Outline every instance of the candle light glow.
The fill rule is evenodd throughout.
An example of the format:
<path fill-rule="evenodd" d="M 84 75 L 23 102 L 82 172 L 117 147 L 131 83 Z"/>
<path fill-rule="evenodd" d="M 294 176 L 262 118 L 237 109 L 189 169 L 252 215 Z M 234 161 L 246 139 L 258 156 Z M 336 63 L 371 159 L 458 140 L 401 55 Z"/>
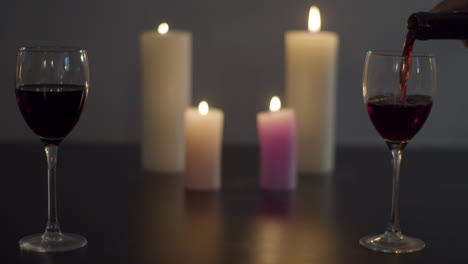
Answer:
<path fill-rule="evenodd" d="M 270 106 L 269 108 L 271 112 L 276 112 L 280 110 L 281 108 L 281 102 L 279 98 L 280 97 L 274 96 L 273 96 L 270 102 Z"/>
<path fill-rule="evenodd" d="M 308 24 L 308 28 L 309 32 L 319 32 L 321 29 L 321 20 L 319 8 L 316 6 L 311 6 L 309 12 Z"/>
<path fill-rule="evenodd" d="M 198 110 L 201 115 L 207 115 L 209 111 L 209 106 L 207 102 L 206 101 L 202 101 L 199 103 Z"/>
<path fill-rule="evenodd" d="M 167 34 L 169 30 L 169 25 L 165 22 L 161 23 L 158 27 L 158 33 L 161 34 Z"/>

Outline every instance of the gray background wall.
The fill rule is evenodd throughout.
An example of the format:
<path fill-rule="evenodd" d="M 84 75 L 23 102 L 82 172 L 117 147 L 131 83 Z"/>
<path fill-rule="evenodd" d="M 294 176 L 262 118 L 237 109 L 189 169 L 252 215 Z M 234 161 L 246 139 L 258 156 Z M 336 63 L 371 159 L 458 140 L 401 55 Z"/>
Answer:
<path fill-rule="evenodd" d="M 16 106 L 13 87 L 16 51 L 19 46 L 39 44 L 59 44 L 79 46 L 88 49 L 91 66 L 91 84 L 89 100 L 81 120 L 67 142 L 138 142 L 140 131 L 139 107 L 140 87 L 139 49 L 138 36 L 140 32 L 155 27 L 164 20 L 174 28 L 191 30 L 194 36 L 193 51 L 193 103 L 205 99 L 225 111 L 225 143 L 256 144 L 255 113 L 267 108 L 270 97 L 275 94 L 283 95 L 284 71 L 283 38 L 285 30 L 306 29 L 308 9 L 311 4 L 319 5 L 322 15 L 322 29 L 337 32 L 340 37 L 337 110 L 337 144 L 382 145 L 381 140 L 369 121 L 362 102 L 361 80 L 364 55 L 368 49 L 401 49 L 405 32 L 406 19 L 411 12 L 429 10 L 439 0 L 417 1 L 398 0 L 386 1 L 364 0 L 238 0 L 234 1 L 216 0 L 160 0 L 106 1 L 21 0 L 3 2 L 0 11 L 1 40 L 0 45 L 0 119 L 1 123 L 0 140 L 14 140 L 37 141 L 24 122 Z M 468 71 L 468 51 L 459 41 L 428 41 L 415 44 L 415 50 L 432 52 L 437 56 L 439 85 L 435 106 L 426 125 L 414 140 L 413 145 L 468 146 L 468 88 L 466 82 Z"/>

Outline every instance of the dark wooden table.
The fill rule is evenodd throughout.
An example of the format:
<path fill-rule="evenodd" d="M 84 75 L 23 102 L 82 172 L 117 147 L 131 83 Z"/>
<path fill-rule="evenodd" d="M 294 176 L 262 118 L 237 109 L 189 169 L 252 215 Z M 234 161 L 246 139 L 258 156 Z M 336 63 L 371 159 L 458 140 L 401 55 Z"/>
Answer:
<path fill-rule="evenodd" d="M 40 144 L 1 144 L 1 187 L 0 247 L 1 263 L 173 263 L 234 264 L 291 263 L 297 264 L 372 263 L 459 263 L 468 261 L 468 241 L 464 239 L 468 232 L 468 150 L 438 149 L 413 149 L 409 146 L 404 156 L 401 185 L 401 220 L 404 233 L 425 239 L 427 247 L 423 252 L 405 255 L 391 255 L 375 253 L 360 247 L 358 241 L 361 236 L 383 231 L 388 217 L 391 200 L 391 170 L 388 151 L 384 148 L 339 147 L 337 151 L 336 170 L 331 176 L 300 175 L 298 189 L 294 192 L 267 192 L 258 189 L 258 150 L 252 147 L 225 146 L 223 158 L 223 189 L 218 192 L 185 192 L 182 185 L 182 175 L 157 174 L 142 171 L 139 165 L 139 151 L 137 145 L 81 145 L 63 144 L 59 152 L 58 183 L 59 219 L 63 231 L 79 233 L 87 238 L 90 244 L 85 248 L 71 253 L 51 254 L 20 252 L 17 241 L 23 236 L 43 231 L 47 208 L 45 159 Z"/>

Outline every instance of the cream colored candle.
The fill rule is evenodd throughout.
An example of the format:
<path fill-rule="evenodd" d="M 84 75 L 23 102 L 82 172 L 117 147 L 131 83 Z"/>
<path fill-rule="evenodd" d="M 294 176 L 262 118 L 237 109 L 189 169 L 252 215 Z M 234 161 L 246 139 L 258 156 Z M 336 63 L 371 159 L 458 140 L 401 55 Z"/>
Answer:
<path fill-rule="evenodd" d="M 169 30 L 169 26 L 163 22 L 157 30 L 143 32 L 140 36 L 142 81 L 142 130 L 141 151 L 142 165 L 144 169 L 152 171 L 171 172 L 182 172 L 184 168 L 184 117 L 185 109 L 189 106 L 191 97 L 192 59 L 192 36 L 190 32 Z"/>
<path fill-rule="evenodd" d="M 309 15 L 309 31 L 289 31 L 285 34 L 286 86 L 286 101 L 288 106 L 295 110 L 297 123 L 298 141 L 298 171 L 309 173 L 327 173 L 332 171 L 334 166 L 335 140 L 335 101 L 336 79 L 337 50 L 339 40 L 337 34 L 333 32 L 320 32 L 321 23 L 318 8 L 312 6 Z"/>
<path fill-rule="evenodd" d="M 219 189 L 221 185 L 221 156 L 224 113 L 220 109 L 210 108 L 206 102 L 202 101 L 199 105 L 198 109 L 194 108 L 190 108 L 186 110 L 185 119 L 186 129 L 185 133 L 186 153 L 186 160 L 184 184 L 187 189 L 202 190 L 212 190 Z"/>

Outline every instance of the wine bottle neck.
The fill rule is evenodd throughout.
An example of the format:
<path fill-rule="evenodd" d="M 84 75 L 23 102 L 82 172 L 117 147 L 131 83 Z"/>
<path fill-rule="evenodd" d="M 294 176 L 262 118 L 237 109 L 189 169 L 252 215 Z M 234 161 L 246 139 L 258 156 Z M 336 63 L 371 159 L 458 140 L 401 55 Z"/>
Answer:
<path fill-rule="evenodd" d="M 414 13 L 408 18 L 407 25 L 408 33 L 418 40 L 441 39 L 462 39 L 460 40 L 468 39 L 468 13 L 441 13 L 420 12 Z"/>

